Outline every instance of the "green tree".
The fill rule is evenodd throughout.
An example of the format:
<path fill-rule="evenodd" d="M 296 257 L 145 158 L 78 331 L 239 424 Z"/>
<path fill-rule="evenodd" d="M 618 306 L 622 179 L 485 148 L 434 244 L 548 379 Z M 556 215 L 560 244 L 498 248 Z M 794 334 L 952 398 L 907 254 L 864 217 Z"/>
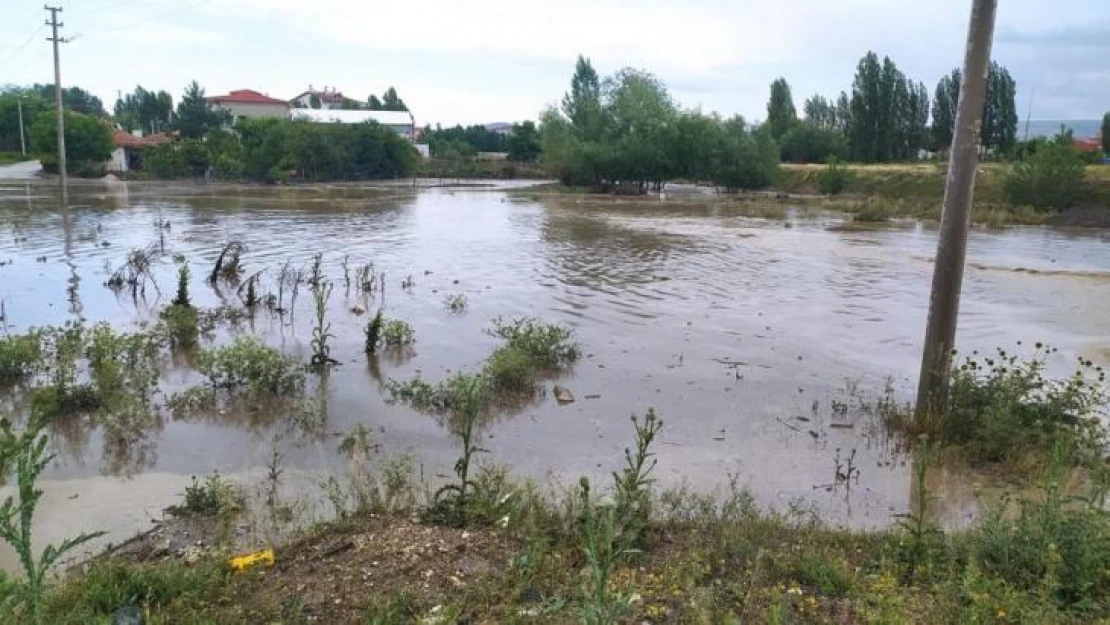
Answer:
<path fill-rule="evenodd" d="M 99 117 L 107 117 L 107 113 L 104 108 L 103 103 L 100 99 L 82 88 L 75 86 L 62 88 L 62 104 L 64 109 Z M 36 83 L 24 91 L 35 94 L 50 104 L 52 109 L 55 101 L 55 93 L 54 84 L 40 84 Z"/>
<path fill-rule="evenodd" d="M 1101 126 L 1101 145 L 1104 155 L 1110 155 L 1110 111 L 1104 114 Z"/>
<path fill-rule="evenodd" d="M 392 111 L 409 111 L 403 100 L 399 97 L 394 87 L 390 86 L 382 96 L 381 105 L 381 110 Z"/>
<path fill-rule="evenodd" d="M 1010 153 L 1016 145 L 1018 119 L 1016 107 L 1016 83 L 1006 68 L 993 61 L 989 68 L 986 93 L 980 131 L 980 142 L 983 147 L 1001 153 Z M 961 81 L 961 70 L 955 69 L 939 81 L 934 94 L 932 140 L 936 149 L 948 149 L 952 143 Z"/>
<path fill-rule="evenodd" d="M 1085 165 L 1082 157 L 1072 144 L 1072 132 L 1062 130 L 1053 140 L 1042 145 L 1030 156 L 1015 164 L 1006 178 L 1005 189 L 1009 201 L 1016 205 L 1028 205 L 1040 209 L 1063 209 L 1072 206 L 1082 193 Z"/>
<path fill-rule="evenodd" d="M 535 162 L 539 156 L 541 149 L 539 134 L 538 130 L 534 122 L 528 120 L 518 124 L 513 124 L 511 134 L 508 141 L 508 160 L 515 162 Z"/>
<path fill-rule="evenodd" d="M 67 159 L 74 164 L 74 170 L 82 163 L 92 163 L 101 164 L 109 159 L 114 149 L 111 126 L 103 120 L 93 116 L 65 111 L 65 139 Z M 57 150 L 57 129 L 56 114 L 44 114 L 39 116 L 31 127 L 31 137 L 37 153 L 52 156 Z"/>
<path fill-rule="evenodd" d="M 799 163 L 826 163 L 830 157 L 843 158 L 847 152 L 847 144 L 843 136 L 838 130 L 820 126 L 807 120 L 797 124 L 781 137 L 779 141 L 781 159 L 786 162 Z"/>
<path fill-rule="evenodd" d="M 791 88 L 785 79 L 780 77 L 771 83 L 769 99 L 767 105 L 767 123 L 769 131 L 774 139 L 779 140 L 797 121 L 797 116 L 791 93 Z"/>
<path fill-rule="evenodd" d="M 172 98 L 168 92 L 162 91 L 154 92 L 145 90 L 142 86 L 137 86 L 134 92 L 116 100 L 114 107 L 114 121 L 129 132 L 138 129 L 148 132 L 156 132 L 164 130 L 169 127 L 173 111 Z"/>
<path fill-rule="evenodd" d="M 21 148 L 19 120 L 20 97 L 22 100 L 22 109 L 24 129 L 24 137 L 29 152 L 38 152 L 29 131 L 32 125 L 41 113 L 54 110 L 49 104 L 36 94 L 19 90 L 13 90 L 0 94 L 0 151 L 18 152 Z"/>
<path fill-rule="evenodd" d="M 804 102 L 803 109 L 806 121 L 819 128 L 826 129 L 839 129 L 838 116 L 837 108 L 835 102 L 825 99 L 822 95 L 816 94 Z"/>
<path fill-rule="evenodd" d="M 956 69 L 951 74 L 941 78 L 935 89 L 932 112 L 933 116 L 933 122 L 931 131 L 933 147 L 937 150 L 946 150 L 951 146 L 960 86 L 960 70 Z"/>
<path fill-rule="evenodd" d="M 742 117 L 734 117 L 719 125 L 719 138 L 712 150 L 713 161 L 711 182 L 729 192 L 748 189 L 759 189 L 769 187 L 777 181 L 779 170 L 779 160 L 778 147 L 767 124 L 753 131 L 749 131 Z"/>
<path fill-rule="evenodd" d="M 368 99 L 367 104 L 368 110 L 374 111 L 378 111 L 383 110 L 383 106 L 381 101 L 375 94 L 371 94 Z"/>
<path fill-rule="evenodd" d="M 914 84 L 901 72 L 889 57 L 883 57 L 881 64 L 875 52 L 868 52 L 859 62 L 848 107 L 847 135 L 852 155 L 858 161 L 877 162 L 913 158 L 926 143 L 929 106 L 927 93 L 920 83 Z"/>
<path fill-rule="evenodd" d="M 580 55 L 577 60 L 575 72 L 572 78 L 570 91 L 565 94 L 562 101 L 562 112 L 580 137 L 587 139 L 596 139 L 601 131 L 601 84 L 598 76 L 589 59 Z"/>
<path fill-rule="evenodd" d="M 214 109 L 207 100 L 204 89 L 194 80 L 187 87 L 177 107 L 176 117 L 173 125 L 185 138 L 200 138 L 214 128 L 218 128 L 227 121 L 228 117 L 224 111 Z"/>

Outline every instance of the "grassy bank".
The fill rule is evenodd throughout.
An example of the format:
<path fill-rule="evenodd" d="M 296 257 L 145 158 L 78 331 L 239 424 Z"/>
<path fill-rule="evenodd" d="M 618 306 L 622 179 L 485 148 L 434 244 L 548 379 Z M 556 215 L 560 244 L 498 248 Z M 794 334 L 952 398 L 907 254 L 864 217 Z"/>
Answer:
<path fill-rule="evenodd" d="M 946 535 L 927 521 L 927 512 L 910 511 L 892 531 L 864 533 L 830 528 L 800 507 L 779 514 L 761 511 L 750 496 L 735 487 L 710 497 L 682 489 L 658 493 L 651 489 L 651 417 L 637 422 L 636 443 L 627 453 L 627 465 L 599 495 L 585 482 L 561 497 L 544 497 L 532 485 L 513 482 L 503 470 L 487 469 L 476 473 L 470 492 L 449 522 L 435 502 L 406 511 L 378 502 L 339 521 L 317 527 L 276 551 L 274 566 L 233 573 L 225 554 L 189 564 L 174 559 L 104 559 L 49 592 L 43 603 L 44 623 L 101 623 L 123 605 L 144 612 L 148 623 L 375 623 L 1091 623 L 1110 617 L 1109 520 L 1099 501 L 1079 505 L 1062 495 L 1060 470 L 1046 472 L 1041 489 L 1013 515 L 994 514 L 971 530 Z M 917 455 L 914 499 L 927 509 L 931 496 L 922 488 L 929 465 L 928 455 Z"/>
<path fill-rule="evenodd" d="M 843 193 L 850 196 L 896 201 L 908 207 L 938 206 L 943 198 L 946 173 L 946 163 L 931 164 L 859 165 L 845 166 L 849 173 Z M 1020 209 L 1007 205 L 1003 186 L 1010 166 L 993 163 L 984 163 L 979 166 L 974 195 L 975 210 L 985 216 L 993 212 L 1020 212 Z M 1110 210 L 1110 167 L 1091 165 L 1085 169 L 1084 187 L 1079 207 Z M 818 194 L 818 176 L 825 166 L 784 164 L 778 186 L 784 192 L 802 194 Z M 919 209 L 910 208 L 911 214 Z"/>

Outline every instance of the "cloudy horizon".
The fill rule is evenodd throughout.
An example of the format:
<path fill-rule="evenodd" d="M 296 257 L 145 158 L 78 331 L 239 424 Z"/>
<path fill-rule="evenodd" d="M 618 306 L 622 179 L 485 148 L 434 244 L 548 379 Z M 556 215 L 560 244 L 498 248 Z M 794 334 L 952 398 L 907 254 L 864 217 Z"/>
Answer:
<path fill-rule="evenodd" d="M 249 88 L 288 100 L 311 86 L 334 88 L 360 101 L 393 85 L 415 114 L 418 123 L 466 124 L 535 119 L 544 106 L 556 104 L 567 88 L 577 54 L 588 56 L 603 76 L 628 65 L 656 73 L 684 107 L 763 119 L 770 82 L 781 75 L 790 82 L 797 108 L 814 92 L 831 98 L 850 87 L 857 60 L 869 50 L 891 57 L 911 80 L 924 82 L 931 95 L 938 79 L 961 62 L 969 7 L 968 0 L 907 1 L 849 0 L 838 3 L 797 0 L 788 11 L 766 2 L 706 0 L 640 2 L 634 10 L 616 0 L 568 0 L 560 4 L 479 0 L 469 3 L 433 0 L 383 6 L 332 0 L 62 0 L 63 35 L 73 40 L 62 48 L 62 85 L 89 88 L 110 109 L 119 92 L 128 93 L 137 85 L 169 91 L 177 101 L 185 85 L 194 78 L 212 95 Z M 1010 70 L 1018 85 L 1018 107 L 1023 120 L 1032 95 L 1032 119 L 1094 119 L 1110 108 L 1110 72 L 1102 64 L 1110 44 L 1110 4 L 1096 0 L 1061 2 L 1049 8 L 1035 0 L 1007 0 L 999 5 L 992 57 Z M 29 0 L 8 0 L 0 35 L 0 84 L 52 83 L 53 70 L 42 4 Z"/>

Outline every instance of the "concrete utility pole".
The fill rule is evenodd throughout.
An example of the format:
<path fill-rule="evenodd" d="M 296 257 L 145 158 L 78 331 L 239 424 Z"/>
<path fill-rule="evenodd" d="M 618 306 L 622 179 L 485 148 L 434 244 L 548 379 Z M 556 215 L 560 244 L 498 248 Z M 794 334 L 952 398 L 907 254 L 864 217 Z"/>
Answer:
<path fill-rule="evenodd" d="M 46 40 L 53 42 L 55 85 L 55 100 L 57 120 L 57 140 L 59 168 L 63 206 L 68 205 L 67 167 L 64 130 L 64 116 L 60 75 L 59 43 L 63 43 L 67 41 L 58 37 L 58 29 L 65 25 L 58 22 L 57 14 L 63 10 L 61 7 L 52 7 L 44 4 L 44 10 L 49 11 L 51 15 L 50 20 L 45 23 L 52 27 L 52 36 Z"/>
<path fill-rule="evenodd" d="M 17 106 L 20 135 L 21 147 L 21 154 L 26 156 L 26 146 L 24 124 L 22 108 L 23 93 L 19 93 L 17 99 Z"/>
<path fill-rule="evenodd" d="M 929 414 L 943 411 L 947 403 L 948 383 L 955 338 L 978 154 L 979 140 L 997 4 L 997 0 L 973 0 L 956 117 L 954 137 L 950 155 L 932 286 L 916 405 L 916 417 L 920 419 Z"/>

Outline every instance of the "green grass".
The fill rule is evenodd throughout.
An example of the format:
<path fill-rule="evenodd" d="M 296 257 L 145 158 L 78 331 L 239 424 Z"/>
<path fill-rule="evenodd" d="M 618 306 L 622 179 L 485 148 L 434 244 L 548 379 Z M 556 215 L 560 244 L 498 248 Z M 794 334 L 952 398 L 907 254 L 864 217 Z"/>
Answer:
<path fill-rule="evenodd" d="M 18 152 L 0 152 L 0 166 L 9 165 L 34 159 L 34 157 L 30 155 L 24 155 Z"/>

